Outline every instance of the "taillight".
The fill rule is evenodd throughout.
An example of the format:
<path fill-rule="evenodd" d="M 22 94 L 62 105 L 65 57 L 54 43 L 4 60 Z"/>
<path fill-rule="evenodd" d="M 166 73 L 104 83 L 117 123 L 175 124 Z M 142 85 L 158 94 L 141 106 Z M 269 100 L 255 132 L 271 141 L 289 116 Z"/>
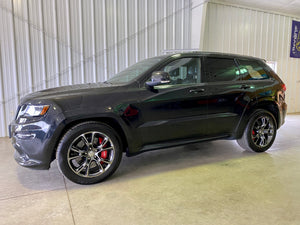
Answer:
<path fill-rule="evenodd" d="M 284 92 L 286 91 L 286 86 L 283 82 L 283 84 L 281 84 L 281 87 Z"/>

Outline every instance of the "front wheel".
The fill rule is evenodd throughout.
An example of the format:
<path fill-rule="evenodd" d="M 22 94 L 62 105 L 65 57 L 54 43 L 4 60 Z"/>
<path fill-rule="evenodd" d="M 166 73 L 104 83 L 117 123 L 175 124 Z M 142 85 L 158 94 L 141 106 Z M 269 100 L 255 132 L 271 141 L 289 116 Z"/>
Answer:
<path fill-rule="evenodd" d="M 120 139 L 116 132 L 112 128 L 105 124 L 96 122 L 86 122 L 75 126 L 69 130 L 68 130 L 59 143 L 57 151 L 57 158 L 58 166 L 63 175 L 75 183 L 84 184 L 90 184 L 97 183 L 102 181 L 114 173 L 114 172 L 118 167 L 120 163 L 122 155 L 122 149 Z"/>
<path fill-rule="evenodd" d="M 274 118 L 272 114 L 265 110 L 257 110 L 252 116 L 249 121 L 247 125 L 243 135 L 242 138 L 237 140 L 238 143 L 243 149 L 258 152 L 263 152 L 269 149 L 272 145 L 275 139 L 277 130 L 276 120 Z"/>

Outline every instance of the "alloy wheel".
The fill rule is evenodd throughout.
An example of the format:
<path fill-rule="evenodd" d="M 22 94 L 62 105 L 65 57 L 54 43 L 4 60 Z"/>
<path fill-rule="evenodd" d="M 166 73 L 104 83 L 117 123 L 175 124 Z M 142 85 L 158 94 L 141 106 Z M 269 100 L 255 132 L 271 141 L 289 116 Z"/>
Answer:
<path fill-rule="evenodd" d="M 257 118 L 253 124 L 251 135 L 253 142 L 257 147 L 262 148 L 266 147 L 272 140 L 274 135 L 274 123 L 272 119 L 268 116 L 264 115 Z"/>
<path fill-rule="evenodd" d="M 95 131 L 84 133 L 74 139 L 69 148 L 67 154 L 67 158 L 68 164 L 72 171 L 76 174 L 82 177 L 89 178 L 96 177 L 102 174 L 108 170 L 112 163 L 114 159 L 115 153 L 115 149 L 113 143 L 109 137 L 103 133 Z"/>

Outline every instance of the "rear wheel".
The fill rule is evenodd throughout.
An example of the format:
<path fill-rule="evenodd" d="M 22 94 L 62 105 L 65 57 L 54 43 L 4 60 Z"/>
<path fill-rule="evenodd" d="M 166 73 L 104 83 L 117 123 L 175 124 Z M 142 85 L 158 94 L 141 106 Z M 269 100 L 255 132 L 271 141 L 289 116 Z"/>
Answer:
<path fill-rule="evenodd" d="M 119 165 L 122 155 L 122 149 L 120 139 L 119 137 L 112 128 L 105 124 L 96 122 L 86 122 L 75 126 L 69 130 L 67 132 L 62 138 L 57 151 L 57 160 L 59 168 L 64 175 L 73 182 L 81 184 L 91 184 L 100 182 L 113 174 Z"/>
<path fill-rule="evenodd" d="M 237 140 L 238 143 L 243 149 L 258 152 L 263 152 L 269 149 L 272 145 L 275 139 L 277 130 L 276 120 L 274 118 L 272 114 L 265 110 L 257 110 L 257 111 L 253 113 L 253 115 L 249 121 L 247 125 L 243 135 L 242 138 Z"/>

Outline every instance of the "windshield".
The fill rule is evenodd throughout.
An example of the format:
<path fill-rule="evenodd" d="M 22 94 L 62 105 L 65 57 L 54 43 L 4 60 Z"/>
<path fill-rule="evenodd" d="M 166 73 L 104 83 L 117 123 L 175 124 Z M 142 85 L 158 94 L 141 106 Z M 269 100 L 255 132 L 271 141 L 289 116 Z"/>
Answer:
<path fill-rule="evenodd" d="M 127 83 L 134 80 L 136 78 L 140 75 L 147 71 L 149 69 L 154 66 L 166 56 L 159 56 L 161 57 L 156 57 L 147 59 L 139 62 L 129 67 L 115 75 L 114 77 L 106 81 L 109 83 L 114 84 L 118 84 Z"/>

